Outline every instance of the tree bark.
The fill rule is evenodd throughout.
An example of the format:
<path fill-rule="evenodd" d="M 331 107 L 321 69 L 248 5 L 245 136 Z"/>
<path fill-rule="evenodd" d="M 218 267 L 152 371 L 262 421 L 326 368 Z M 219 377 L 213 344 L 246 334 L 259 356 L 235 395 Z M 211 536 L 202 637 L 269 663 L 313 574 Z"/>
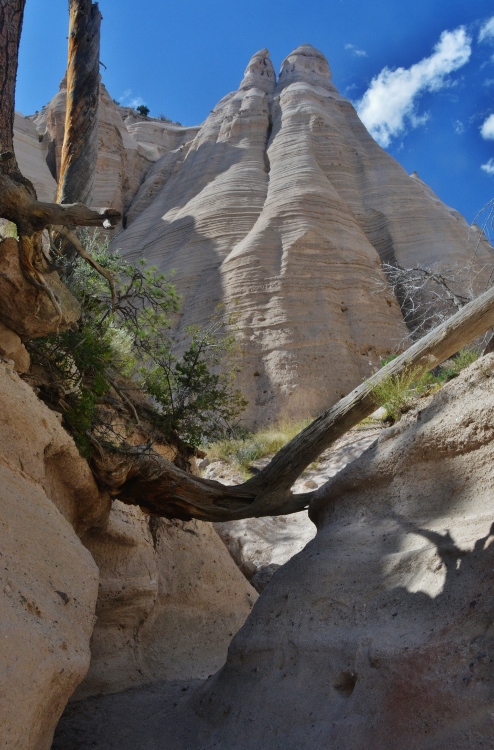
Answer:
<path fill-rule="evenodd" d="M 61 321 L 62 315 L 57 298 L 44 279 L 45 261 L 42 249 L 41 234 L 48 225 L 79 226 L 101 226 L 108 228 L 117 224 L 121 213 L 112 210 L 96 211 L 79 204 L 67 205 L 50 204 L 38 201 L 34 187 L 20 172 L 13 149 L 13 141 L 15 90 L 18 62 L 18 52 L 25 4 L 25 0 L 0 0 L 0 217 L 16 223 L 19 236 L 19 257 L 24 274 L 33 286 L 44 291 L 50 298 Z M 96 34 L 95 39 L 89 39 L 91 54 L 86 53 L 92 70 L 88 78 L 94 87 L 94 58 L 96 54 L 97 84 L 96 103 L 92 102 L 91 107 L 96 107 L 99 91 L 99 28 L 101 17 L 96 4 L 71 0 L 71 12 L 78 5 L 73 24 L 81 23 L 77 13 L 89 12 L 91 21 L 85 26 L 87 35 Z M 80 185 L 85 173 L 94 170 L 94 156 L 86 158 L 78 151 L 85 146 L 79 144 L 79 127 L 95 143 L 95 116 L 87 128 L 80 118 L 76 120 L 74 112 L 78 105 L 81 117 L 86 111 L 83 104 L 74 101 L 70 118 L 73 125 L 66 147 L 67 154 L 71 154 L 70 137 L 74 140 L 74 153 L 80 155 L 80 163 L 84 164 L 84 170 L 78 171 L 79 181 L 74 178 L 74 185 Z M 72 98 L 83 94 L 85 76 L 74 71 L 73 78 L 82 83 L 72 89 Z M 74 68 L 83 64 L 76 49 L 69 64 Z M 72 156 L 67 156 L 66 184 L 69 179 Z M 96 39 L 97 53 L 93 46 Z M 86 173 L 86 189 L 89 178 Z"/>
<path fill-rule="evenodd" d="M 13 135 L 15 111 L 15 88 L 18 64 L 18 50 L 24 15 L 25 0 L 1 0 L 0 5 L 0 154 L 6 152 L 13 154 Z M 0 164 L 0 171 L 6 174 L 13 174 L 20 172 L 15 157 Z"/>
<path fill-rule="evenodd" d="M 293 484 L 303 471 L 329 446 L 376 409 L 373 389 L 378 383 L 411 367 L 421 365 L 429 371 L 494 325 L 494 286 L 428 334 L 321 415 L 275 455 L 268 466 L 244 484 L 231 487 L 189 475 L 161 457 L 144 452 L 134 456 L 127 473 L 120 471 L 119 479 L 113 485 L 120 500 L 127 503 L 138 505 L 156 515 L 172 518 L 225 521 L 245 518 L 288 514 L 302 510 L 307 507 L 314 493 L 294 494 L 290 491 Z M 113 483 L 109 474 L 106 478 L 107 485 Z"/>
<path fill-rule="evenodd" d="M 67 99 L 64 138 L 62 147 L 61 162 L 56 201 L 63 204 L 79 202 L 91 205 L 98 148 L 98 112 L 100 76 L 99 72 L 100 28 L 102 17 L 97 4 L 87 0 L 70 0 L 69 7 L 68 63 L 67 70 Z"/>

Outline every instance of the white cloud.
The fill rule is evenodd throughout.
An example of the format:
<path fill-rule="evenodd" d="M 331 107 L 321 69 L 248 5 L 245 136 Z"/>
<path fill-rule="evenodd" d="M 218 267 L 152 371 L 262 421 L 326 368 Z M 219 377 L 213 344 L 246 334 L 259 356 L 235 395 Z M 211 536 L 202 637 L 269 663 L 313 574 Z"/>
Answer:
<path fill-rule="evenodd" d="M 479 32 L 478 41 L 481 42 L 485 41 L 487 39 L 494 39 L 494 16 L 484 23 Z"/>
<path fill-rule="evenodd" d="M 454 124 L 454 129 L 457 134 L 463 134 L 465 131 L 465 127 L 463 123 L 459 120 L 456 120 Z"/>
<path fill-rule="evenodd" d="M 427 91 L 437 91 L 451 84 L 447 76 L 467 63 L 471 54 L 471 40 L 464 27 L 460 27 L 451 32 L 443 32 L 430 57 L 423 59 L 407 69 L 401 67 L 394 70 L 385 67 L 371 82 L 370 86 L 357 106 L 358 114 L 374 138 L 384 147 L 388 147 L 392 139 L 402 134 L 409 127 L 417 127 L 429 118 L 429 114 L 417 115 L 416 102 L 420 95 Z"/>
<path fill-rule="evenodd" d="M 481 134 L 484 139 L 494 139 L 494 113 L 485 120 L 480 129 Z"/>
<path fill-rule="evenodd" d="M 481 169 L 487 173 L 488 174 L 494 176 L 494 158 L 492 158 L 485 164 L 481 165 Z"/>
<path fill-rule="evenodd" d="M 369 55 L 368 54 L 365 50 L 359 49 L 354 45 L 352 44 L 345 44 L 345 49 L 351 51 L 355 56 L 362 57 L 366 57 Z"/>
<path fill-rule="evenodd" d="M 135 108 L 140 105 L 145 104 L 144 100 L 139 96 L 133 96 L 133 93 L 131 89 L 127 89 L 120 95 L 119 99 L 121 106 Z"/>

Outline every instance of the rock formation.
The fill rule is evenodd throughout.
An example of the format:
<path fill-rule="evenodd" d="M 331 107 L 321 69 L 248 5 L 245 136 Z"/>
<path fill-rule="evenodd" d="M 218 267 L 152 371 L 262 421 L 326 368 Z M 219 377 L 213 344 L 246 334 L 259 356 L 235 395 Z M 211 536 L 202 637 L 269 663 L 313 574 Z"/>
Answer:
<path fill-rule="evenodd" d="M 223 98 L 200 128 L 187 128 L 139 116 L 134 111 L 116 106 L 102 85 L 99 112 L 99 148 L 93 203 L 122 211 L 126 228 L 112 243 L 130 258 L 144 257 L 164 271 L 175 271 L 174 280 L 183 298 L 182 314 L 177 322 L 177 349 L 181 348 L 186 325 L 207 323 L 220 303 L 234 319 L 239 348 L 237 363 L 238 383 L 250 403 L 245 422 L 252 425 L 318 414 L 368 376 L 383 357 L 401 347 L 408 336 L 396 300 L 380 269 L 381 262 L 446 269 L 472 263 L 472 276 L 493 260 L 485 238 L 467 225 L 458 213 L 444 205 L 415 173 L 410 176 L 370 137 L 350 102 L 336 91 L 325 56 L 309 45 L 302 45 L 285 59 L 277 80 L 266 49 L 253 56 L 238 90 Z M 65 81 L 57 95 L 34 119 L 41 143 L 34 139 L 32 122 L 18 117 L 17 136 L 23 169 L 49 192 L 51 183 L 41 158 L 44 154 L 53 176 L 57 177 L 64 126 Z M 485 270 L 479 285 L 489 276 Z"/>
<path fill-rule="evenodd" d="M 123 506 L 98 489 L 89 467 L 60 423 L 58 415 L 47 408 L 13 370 L 13 363 L 0 361 L 0 488 L 1 568 L 0 711 L 1 737 L 5 747 L 26 750 L 48 750 L 58 720 L 70 696 L 84 678 L 91 662 L 89 674 L 76 693 L 76 698 L 117 690 L 161 679 L 206 678 L 224 663 L 229 642 L 249 614 L 257 595 L 236 566 L 210 524 L 151 521 L 138 510 Z M 12 339 L 15 350 L 16 336 L 4 326 L 0 330 L 0 346 Z"/>
<path fill-rule="evenodd" d="M 259 750 L 320 750 L 333 747 L 339 750 L 451 750 L 472 750 L 493 745 L 492 702 L 494 528 L 492 518 L 494 383 L 494 355 L 487 355 L 381 435 L 371 447 L 321 488 L 310 512 L 317 526 L 317 536 L 271 578 L 247 621 L 232 642 L 226 666 L 181 702 L 163 686 L 144 694 L 134 693 L 79 707 L 61 724 L 58 747 L 68 750 L 152 748 L 166 746 L 168 750 Z M 129 714 L 129 706 L 145 706 L 145 718 Z"/>
<path fill-rule="evenodd" d="M 219 523 L 215 523 L 214 527 L 242 572 L 258 591 L 262 591 L 276 570 L 304 548 L 316 533 L 316 528 L 309 518 L 307 511 L 297 513 L 261 518 L 255 518 Z M 316 467 L 306 471 L 293 486 L 293 493 L 303 493 L 322 485 L 331 477 L 343 469 L 346 464 L 356 459 L 375 440 L 380 428 L 349 432 L 321 455 Z M 221 478 L 221 470 L 217 471 L 218 463 L 212 462 L 205 471 L 206 478 L 216 476 L 221 483 L 232 484 L 242 481 L 241 477 L 236 481 Z M 263 459 L 254 463 L 254 467 L 258 469 L 267 464 L 270 459 Z"/>
<path fill-rule="evenodd" d="M 478 239 L 470 241 L 466 221 L 442 204 L 418 178 L 409 176 L 369 135 L 350 102 L 337 92 L 325 57 L 309 45 L 301 46 L 285 59 L 277 82 L 267 50 L 259 51 L 250 62 L 238 91 L 222 99 L 204 123 L 185 156 L 169 156 L 153 167 L 153 180 L 141 187 L 136 207 L 130 206 L 133 224 L 113 241 L 128 258 L 145 257 L 165 271 L 175 270 L 174 280 L 184 299 L 179 332 L 188 324 L 207 322 L 219 302 L 235 315 L 239 347 L 239 384 L 250 403 L 247 419 L 251 424 L 317 414 L 365 378 L 384 355 L 398 348 L 407 335 L 394 294 L 378 292 L 382 260 L 408 266 L 439 263 L 442 268 L 469 260 Z M 151 204 L 142 210 L 147 189 Z M 484 261 L 487 253 L 481 246 L 480 255 Z"/>
<path fill-rule="evenodd" d="M 45 137 L 40 141 L 35 125 L 32 120 L 16 113 L 14 125 L 14 146 L 20 169 L 24 175 L 28 175 L 35 187 L 39 200 L 50 202 L 54 200 L 56 192 L 56 182 L 47 162 L 48 152 L 48 142 Z"/>
<path fill-rule="evenodd" d="M 78 537 L 87 528 L 98 524 L 108 511 L 109 499 L 99 493 L 91 472 L 55 415 L 40 402 L 31 388 L 21 381 L 10 366 L 0 362 L 0 397 L 2 416 L 0 423 L 0 496 L 1 560 L 0 589 L 1 609 L 0 672 L 0 720 L 2 745 L 6 748 L 22 748 L 28 750 L 49 750 L 56 723 L 69 697 L 88 669 L 90 656 L 89 644 L 98 589 L 98 571 L 93 559 Z"/>
<path fill-rule="evenodd" d="M 444 206 L 416 176 L 409 177 L 369 136 L 350 103 L 336 92 L 325 57 L 306 44 L 286 58 L 277 81 L 266 49 L 252 57 L 239 90 L 223 98 L 199 130 L 155 122 L 119 110 L 103 89 L 99 119 L 100 147 L 93 203 L 123 210 L 128 226 L 115 241 L 128 258 L 144 256 L 164 270 L 176 269 L 176 283 L 184 299 L 177 340 L 188 323 L 206 322 L 219 301 L 237 318 L 239 383 L 250 400 L 250 424 L 312 414 L 331 404 L 368 375 L 372 365 L 407 337 L 393 292 L 377 293 L 377 281 L 386 288 L 380 262 L 450 266 L 470 258 L 468 227 L 459 215 Z M 177 711 L 171 726 L 144 727 L 132 716 L 133 747 L 155 747 L 166 740 L 170 749 L 340 748 L 466 749 L 492 745 L 492 533 L 490 503 L 493 467 L 494 356 L 488 356 L 381 437 L 377 443 L 319 490 L 310 512 L 319 530 L 315 538 L 272 577 L 251 615 L 231 645 L 226 665 Z M 0 673 L 9 686 L 1 691 L 0 722 L 5 744 L 25 750 L 48 750 L 59 714 L 75 689 L 76 700 L 159 680 L 202 679 L 222 666 L 229 641 L 249 613 L 256 596 L 209 524 L 156 521 L 102 493 L 58 418 L 15 373 L 30 366 L 22 341 L 53 329 L 53 310 L 24 302 L 14 238 L 2 242 L 1 264 L 0 360 L 0 504 L 3 613 Z M 51 198 L 63 134 L 63 89 L 35 119 L 39 141 L 29 120 L 18 118 L 19 162 L 45 198 Z M 78 317 L 68 299 L 65 326 Z M 480 237 L 479 265 L 489 256 Z"/>
<path fill-rule="evenodd" d="M 494 730 L 491 717 L 493 669 L 493 532 L 492 517 L 494 381 L 494 356 L 487 355 L 381 436 L 377 442 L 321 489 L 309 513 L 319 529 L 316 538 L 273 576 L 247 623 L 231 644 L 227 665 L 193 698 L 193 711 L 201 718 L 200 740 L 188 738 L 188 748 L 233 747 L 237 750 L 333 748 L 359 750 L 404 749 L 465 750 L 494 744 Z"/>
<path fill-rule="evenodd" d="M 29 355 L 21 341 L 54 331 L 53 310 L 42 291 L 28 285 L 19 267 L 17 240 L 10 238 L 0 243 L 0 295 L 2 302 L 0 321 L 0 557 L 1 561 L 0 718 L 2 747 L 26 750 L 49 750 L 57 722 L 70 696 L 85 677 L 91 659 L 91 671 L 75 697 L 122 690 L 129 686 L 166 678 L 202 678 L 217 670 L 225 661 L 228 643 L 249 614 L 257 595 L 236 566 L 210 524 L 152 521 L 139 510 L 112 503 L 108 492 L 99 489 L 87 461 L 81 457 L 73 441 L 61 425 L 61 415 L 48 409 L 17 373 L 29 370 Z M 159 448 L 171 460 L 186 460 L 166 445 Z M 76 321 L 80 312 L 68 303 L 63 307 L 73 315 L 61 325 Z"/>
<path fill-rule="evenodd" d="M 235 566 L 226 549 L 210 524 L 192 521 L 187 523 L 148 518 L 138 509 L 115 501 L 108 520 L 103 528 L 93 530 L 83 538 L 98 567 L 100 576 L 100 588 L 96 610 L 97 620 L 91 643 L 91 663 L 88 675 L 74 696 L 76 700 L 92 695 L 117 692 L 133 686 L 163 680 L 188 680 L 208 677 L 224 664 L 228 645 L 232 637 L 243 624 L 258 595 Z"/>
<path fill-rule="evenodd" d="M 92 204 L 96 206 L 109 206 L 124 214 L 138 190 L 144 176 L 152 165 L 166 153 L 179 149 L 183 144 L 192 139 L 198 128 L 185 128 L 141 118 L 134 112 L 117 106 L 110 97 L 103 84 L 101 84 L 98 114 L 98 138 L 99 144 Z M 65 121 L 66 82 L 63 78 L 59 91 L 42 111 L 32 118 L 46 154 L 46 161 L 54 178 L 58 179 Z M 27 130 L 30 136 L 33 126 L 30 121 L 18 116 L 16 123 L 16 136 L 22 155 L 21 166 L 27 176 L 37 175 L 39 168 L 39 160 L 32 164 L 28 161 L 28 155 L 34 147 L 25 137 L 26 146 L 21 136 Z"/>

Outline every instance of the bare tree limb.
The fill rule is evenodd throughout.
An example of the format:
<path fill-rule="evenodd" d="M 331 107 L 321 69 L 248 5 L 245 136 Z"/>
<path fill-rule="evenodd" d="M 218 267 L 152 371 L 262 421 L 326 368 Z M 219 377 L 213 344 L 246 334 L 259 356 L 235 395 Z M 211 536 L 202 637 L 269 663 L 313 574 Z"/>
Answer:
<path fill-rule="evenodd" d="M 82 258 L 88 263 L 101 275 L 106 278 L 110 286 L 112 301 L 112 307 L 115 308 L 117 299 L 116 284 L 115 279 L 111 273 L 100 265 L 86 250 L 76 235 L 73 234 L 70 230 L 65 227 L 55 227 L 59 236 L 63 239 L 67 239 L 70 244 L 79 255 Z"/>
<path fill-rule="evenodd" d="M 34 187 L 19 171 L 13 148 L 14 99 L 18 60 L 18 51 L 24 11 L 25 0 L 0 0 L 0 216 L 16 224 L 19 236 L 19 256 L 24 275 L 33 285 L 47 294 L 57 312 L 59 323 L 62 318 L 60 301 L 44 279 L 46 267 L 42 246 L 41 234 L 46 227 L 56 225 L 65 227 L 88 226 L 109 228 L 116 225 L 120 219 L 120 213 L 111 209 L 94 211 L 81 203 L 70 203 L 69 193 L 79 200 L 88 198 L 93 177 L 97 147 L 97 111 L 99 87 L 99 31 L 101 19 L 97 4 L 92 5 L 88 0 L 70 0 L 71 31 L 75 36 L 69 43 L 70 104 L 67 109 L 70 125 L 64 141 L 63 184 L 59 191 L 60 197 L 68 203 L 60 205 L 38 201 Z M 80 242 L 75 250 L 101 272 L 100 268 L 84 252 L 80 253 Z M 111 291 L 115 297 L 114 284 Z"/>
<path fill-rule="evenodd" d="M 232 487 L 224 486 L 214 481 L 194 477 L 179 469 L 162 457 L 143 449 L 141 453 L 136 449 L 125 469 L 123 460 L 119 463 L 118 480 L 113 485 L 120 500 L 127 503 L 138 505 L 156 515 L 186 519 L 195 518 L 212 521 L 223 521 L 262 516 L 287 514 L 299 511 L 307 507 L 314 493 L 293 494 L 290 489 L 303 470 L 335 441 L 376 409 L 373 390 L 378 383 L 411 367 L 419 365 L 432 369 L 494 325 L 494 288 L 491 288 L 421 339 L 320 416 L 276 454 L 268 466 L 244 484 Z M 112 487 L 112 474 L 109 470 L 105 482 Z M 99 468 L 104 472 L 104 461 Z M 97 466 L 96 473 L 102 476 Z"/>

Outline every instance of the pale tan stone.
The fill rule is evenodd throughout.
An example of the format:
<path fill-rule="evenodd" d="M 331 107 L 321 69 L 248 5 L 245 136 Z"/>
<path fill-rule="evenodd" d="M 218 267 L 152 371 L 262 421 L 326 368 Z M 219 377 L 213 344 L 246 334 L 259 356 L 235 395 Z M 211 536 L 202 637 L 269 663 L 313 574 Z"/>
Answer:
<path fill-rule="evenodd" d="M 85 536 L 84 541 L 97 563 L 100 571 L 100 589 L 97 607 L 97 622 L 92 640 L 92 656 L 90 669 L 86 679 L 75 692 L 75 701 L 94 694 L 118 692 L 135 685 L 161 680 L 179 680 L 208 677 L 224 663 L 229 642 L 244 622 L 258 596 L 239 571 L 210 524 L 195 522 L 184 523 L 149 518 L 138 509 L 126 506 L 116 501 L 106 526 Z"/>
<path fill-rule="evenodd" d="M 226 666 L 196 694 L 181 721 L 199 721 L 192 736 L 174 748 L 234 747 L 238 750 L 274 749 L 311 750 L 331 747 L 347 750 L 398 748 L 402 750 L 465 750 L 493 746 L 494 730 L 491 718 L 494 638 L 492 613 L 494 548 L 492 513 L 492 489 L 494 478 L 494 355 L 487 355 L 382 435 L 377 443 L 320 489 L 310 512 L 319 529 L 316 538 L 276 573 L 260 598 L 248 622 L 232 642 Z"/>
<path fill-rule="evenodd" d="M 45 281 L 59 301 L 62 314 L 60 321 L 58 312 L 48 295 L 42 290 L 35 287 L 25 276 L 20 263 L 18 241 L 12 237 L 0 241 L 0 299 L 2 303 L 0 307 L 0 321 L 8 328 L 15 332 L 23 341 L 50 334 L 57 330 L 65 330 L 78 321 L 81 313 L 80 305 L 60 279 L 57 273 L 53 271 L 44 274 Z"/>
<path fill-rule="evenodd" d="M 88 669 L 90 656 L 89 641 L 92 630 L 98 586 L 98 573 L 95 563 L 76 535 L 74 528 L 80 531 L 100 521 L 108 512 L 108 501 L 101 497 L 87 464 L 79 455 L 72 440 L 62 428 L 55 415 L 37 399 L 32 389 L 21 380 L 10 367 L 0 362 L 0 559 L 0 719 L 2 747 L 23 750 L 49 750 L 57 721 L 69 697 Z"/>
<path fill-rule="evenodd" d="M 156 163 L 131 210 L 132 224 L 113 241 L 130 258 L 144 257 L 164 271 L 175 270 L 174 281 L 183 298 L 178 338 L 186 325 L 207 322 L 219 303 L 236 318 L 236 335 L 239 345 L 238 384 L 249 401 L 246 423 L 252 426 L 286 418 L 314 417 L 367 377 L 387 354 L 400 348 L 407 336 L 397 301 L 382 275 L 381 262 L 396 262 L 404 266 L 437 265 L 443 269 L 472 260 L 479 238 L 458 214 L 445 206 L 416 176 L 411 177 L 369 136 L 350 102 L 336 91 L 325 56 L 307 44 L 286 57 L 277 84 L 267 50 L 254 54 L 238 91 L 224 96 L 203 124 L 183 160 L 178 155 Z M 493 260 L 483 240 L 477 252 L 477 269 Z M 143 210 L 147 196 L 153 201 Z"/>
<path fill-rule="evenodd" d="M 49 202 L 55 199 L 57 184 L 47 164 L 48 142 L 38 135 L 34 122 L 29 118 L 23 116 L 16 112 L 14 124 L 14 149 L 21 172 L 30 179 L 34 185 L 39 200 Z"/>
<path fill-rule="evenodd" d="M 0 355 L 5 358 L 13 360 L 16 371 L 25 373 L 29 370 L 30 364 L 30 358 L 28 353 L 19 336 L 13 331 L 0 322 Z"/>

